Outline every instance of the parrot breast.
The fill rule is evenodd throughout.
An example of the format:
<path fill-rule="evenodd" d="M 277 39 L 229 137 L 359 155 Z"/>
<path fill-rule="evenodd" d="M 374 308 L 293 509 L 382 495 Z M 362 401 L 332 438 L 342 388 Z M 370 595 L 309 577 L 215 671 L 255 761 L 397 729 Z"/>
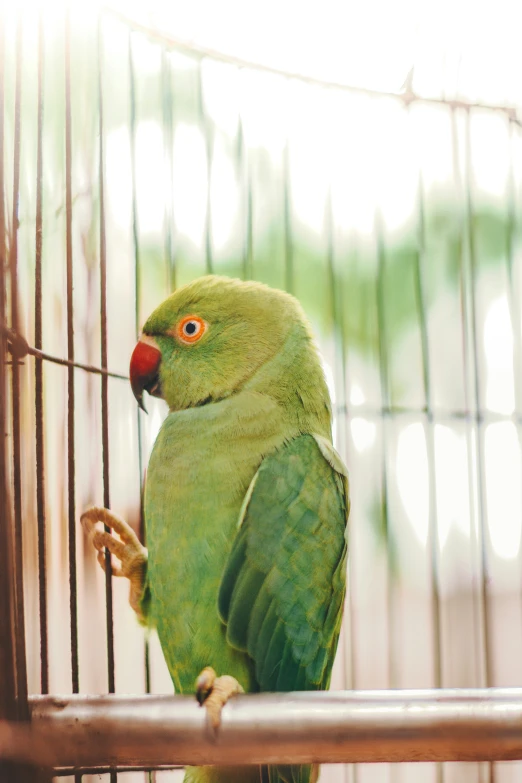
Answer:
<path fill-rule="evenodd" d="M 224 401 L 169 414 L 160 430 L 150 459 L 145 492 L 145 511 L 148 552 L 148 580 L 151 596 L 151 619 L 156 626 L 166 661 L 177 692 L 193 692 L 195 679 L 204 667 L 210 665 L 218 672 L 235 676 L 247 692 L 257 689 L 250 660 L 246 653 L 233 649 L 225 639 L 225 629 L 217 612 L 217 598 L 224 568 L 236 534 L 241 507 L 249 486 L 264 456 L 282 444 L 285 438 L 293 436 L 282 420 L 281 408 L 269 398 L 255 393 L 243 392 Z"/>

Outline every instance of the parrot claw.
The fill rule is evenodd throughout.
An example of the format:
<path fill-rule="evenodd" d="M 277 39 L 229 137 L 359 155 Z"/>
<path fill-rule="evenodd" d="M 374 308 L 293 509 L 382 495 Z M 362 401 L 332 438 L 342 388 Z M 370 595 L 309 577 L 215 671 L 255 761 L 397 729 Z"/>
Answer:
<path fill-rule="evenodd" d="M 234 677 L 227 675 L 217 677 L 216 673 L 212 667 L 206 667 L 197 678 L 196 683 L 196 698 L 200 705 L 206 708 L 208 723 L 215 734 L 221 725 L 221 714 L 224 706 L 232 696 L 239 694 L 244 692 L 242 687 Z"/>
<path fill-rule="evenodd" d="M 147 561 L 147 550 L 141 543 L 132 528 L 121 518 L 106 508 L 98 507 L 92 507 L 82 514 L 80 521 L 98 553 L 97 560 L 105 572 L 107 564 L 105 554 L 105 549 L 120 560 L 121 566 L 116 565 L 111 562 L 111 571 L 114 576 L 123 576 L 128 578 L 131 586 L 129 599 L 131 606 L 137 614 L 141 616 L 140 605 L 144 587 Z M 119 535 L 119 539 L 112 534 L 95 526 L 100 521 Z"/>

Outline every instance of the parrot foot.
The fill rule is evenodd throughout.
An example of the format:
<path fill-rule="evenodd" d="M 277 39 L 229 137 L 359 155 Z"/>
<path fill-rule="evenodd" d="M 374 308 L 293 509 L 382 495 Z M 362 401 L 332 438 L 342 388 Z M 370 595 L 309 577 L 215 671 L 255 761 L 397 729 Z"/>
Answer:
<path fill-rule="evenodd" d="M 83 513 L 80 519 L 83 528 L 90 537 L 95 548 L 98 552 L 97 559 L 101 567 L 106 570 L 105 548 L 121 561 L 121 566 L 111 563 L 112 575 L 127 577 L 130 583 L 129 603 L 140 618 L 141 616 L 140 604 L 145 584 L 145 578 L 147 562 L 147 550 L 141 543 L 132 528 L 121 518 L 106 508 L 100 507 L 92 507 Z M 99 521 L 118 533 L 119 539 L 112 534 L 96 528 Z"/>
<path fill-rule="evenodd" d="M 196 697 L 200 705 L 206 708 L 208 721 L 214 732 L 216 733 L 221 723 L 221 715 L 222 709 L 231 697 L 244 692 L 242 687 L 234 677 L 227 675 L 217 677 L 216 673 L 212 667 L 206 667 L 197 678 L 196 683 Z"/>

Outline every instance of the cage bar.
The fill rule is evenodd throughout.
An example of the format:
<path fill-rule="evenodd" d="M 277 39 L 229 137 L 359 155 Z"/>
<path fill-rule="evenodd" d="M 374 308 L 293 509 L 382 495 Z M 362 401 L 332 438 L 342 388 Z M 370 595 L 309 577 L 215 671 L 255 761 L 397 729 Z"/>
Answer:
<path fill-rule="evenodd" d="M 0 653 L 0 718 L 17 719 L 16 684 L 17 671 L 14 637 L 13 533 L 11 509 L 8 492 L 10 481 L 7 459 L 6 437 L 7 431 L 7 362 L 6 301 L 7 282 L 5 206 L 4 155 L 4 97 L 5 31 L 3 25 L 0 25 L 0 438 L 0 622 L 3 632 L 1 636 Z M 0 762 L 0 783 L 9 783 L 15 777 L 12 765 Z"/>
<path fill-rule="evenodd" d="M 35 360 L 35 434 L 36 456 L 36 484 L 38 547 L 39 611 L 40 633 L 40 685 L 42 693 L 49 693 L 49 656 L 47 602 L 46 555 L 45 475 L 43 379 L 43 360 L 38 356 Z M 41 11 L 38 21 L 38 59 L 37 156 L 36 189 L 35 252 L 35 349 L 42 350 L 42 254 L 43 232 L 43 144 L 44 80 L 44 35 L 42 13 Z"/>
<path fill-rule="evenodd" d="M 168 281 L 168 290 L 171 292 L 175 290 L 177 273 L 176 255 L 174 236 L 174 185 L 175 179 L 173 153 L 174 147 L 173 91 L 171 62 L 167 50 L 163 48 L 161 54 L 161 86 L 164 158 L 165 170 L 165 191 L 166 195 L 164 213 L 164 250 Z"/>
<path fill-rule="evenodd" d="M 424 259 L 425 245 L 425 218 L 424 187 L 421 173 L 419 174 L 418 193 L 418 212 L 417 247 L 414 264 L 415 284 L 422 351 L 422 370 L 426 412 L 426 439 L 428 470 L 429 510 L 430 581 L 431 585 L 434 668 L 434 685 L 439 689 L 442 685 L 442 644 L 439 557 L 439 545 L 437 505 L 437 489 L 434 423 L 435 419 L 433 407 L 427 312 L 427 285 L 425 279 Z M 442 775 L 439 770 L 439 780 Z"/>
<path fill-rule="evenodd" d="M 99 181 L 100 229 L 99 243 L 100 261 L 100 314 L 101 336 L 101 365 L 105 370 L 108 364 L 107 347 L 107 268 L 106 245 L 104 167 L 105 162 L 104 149 L 103 96 L 102 63 L 102 36 L 100 19 L 98 27 L 98 91 L 99 113 Z M 106 608 L 107 658 L 108 691 L 113 694 L 115 690 L 115 676 L 113 610 L 112 573 L 111 557 L 110 552 L 105 550 L 105 586 Z M 103 504 L 105 508 L 110 508 L 109 433 L 108 390 L 108 378 L 105 373 L 101 378 L 102 455 L 103 473 Z M 105 524 L 105 531 L 109 534 L 110 528 Z"/>
<path fill-rule="evenodd" d="M 327 197 L 325 218 L 326 224 L 327 246 L 326 250 L 331 304 L 331 314 L 334 327 L 334 341 L 335 345 L 337 370 L 335 377 L 336 395 L 336 414 L 342 422 L 337 428 L 339 434 L 342 438 L 340 452 L 342 456 L 346 458 L 347 443 L 348 439 L 347 432 L 349 412 L 348 407 L 348 394 L 346 381 L 347 373 L 346 362 L 347 352 L 345 343 L 344 318 L 342 299 L 339 295 L 339 289 L 336 272 L 336 265 L 337 251 L 335 245 L 332 194 L 330 188 Z M 349 632 L 344 635 L 349 637 L 349 660 L 344 662 L 343 671 L 344 687 L 356 688 L 355 664 L 355 626 L 353 612 L 353 599 L 351 585 L 351 568 L 347 570 L 347 589 L 345 603 L 344 622 L 348 624 Z M 347 522 L 348 534 L 348 541 L 351 523 L 349 518 Z M 341 403 L 337 402 L 341 396 Z"/>
<path fill-rule="evenodd" d="M 507 202 L 506 266 L 508 281 L 508 302 L 514 340 L 513 351 L 515 411 L 519 413 L 522 409 L 522 336 L 521 331 L 522 319 L 519 299 L 516 292 L 515 281 L 515 241 L 517 209 L 514 172 L 515 166 L 515 160 L 514 147 L 516 142 L 515 127 L 513 122 L 509 122 L 508 132 L 509 136 L 509 172 Z M 517 427 L 519 439 L 522 435 L 521 430 Z"/>
<path fill-rule="evenodd" d="M 12 550 L 10 508 L 7 501 L 9 480 L 7 461 L 6 438 L 7 422 L 6 418 L 7 406 L 7 334 L 3 326 L 6 320 L 5 303 L 7 282 L 4 184 L 4 68 L 5 34 L 4 28 L 0 25 L 0 437 L 0 492 L 3 500 L 0 504 L 0 620 L 2 628 L 7 630 L 2 635 L 2 644 L 0 644 L 0 667 L 3 675 L 0 679 L 0 715 L 3 719 L 16 717 L 16 699 L 15 684 L 16 674 L 12 627 Z M 6 771 L 0 765 L 0 781 Z"/>
<path fill-rule="evenodd" d="M 102 23 L 100 18 L 98 22 L 98 95 L 99 143 L 99 190 L 100 224 L 99 248 L 100 256 L 100 314 L 101 336 L 101 367 L 106 369 L 108 364 L 107 309 L 107 264 L 106 241 L 105 204 L 105 171 L 103 101 Z M 105 584 L 108 692 L 115 693 L 115 666 L 113 608 L 112 565 L 110 551 L 105 549 Z M 105 373 L 101 378 L 102 453 L 103 475 L 103 502 L 105 509 L 110 507 L 109 425 L 108 394 L 108 378 Z M 110 783 L 117 783 L 117 773 L 110 771 Z M 105 531 L 110 534 L 110 528 L 104 524 Z"/>
<path fill-rule="evenodd" d="M 21 405 L 20 358 L 16 352 L 12 352 L 11 375 L 12 403 L 12 468 L 14 519 L 14 567 L 13 571 L 15 608 L 14 620 L 17 676 L 16 681 L 17 706 L 19 719 L 27 719 L 27 678 L 25 654 L 25 633 L 24 610 L 22 513 L 21 437 L 20 412 Z M 12 218 L 10 235 L 9 258 L 11 323 L 15 333 L 20 327 L 17 277 L 18 267 L 18 217 L 20 178 L 21 120 L 22 81 L 22 16 L 20 12 L 17 19 L 16 50 L 15 104 L 14 114 L 13 185 Z"/>
<path fill-rule="evenodd" d="M 54 767 L 130 766 L 151 768 L 173 765 L 220 765 L 370 762 L 511 760 L 522 758 L 522 689 L 435 690 L 306 692 L 299 693 L 243 695 L 232 700 L 223 711 L 221 725 L 216 734 L 208 727 L 205 710 L 190 696 L 31 696 L 32 723 L 30 728 L 4 723 L 0 724 L 0 757 L 43 761 Z"/>
<path fill-rule="evenodd" d="M 207 274 L 212 274 L 214 270 L 212 233 L 212 171 L 214 140 L 214 132 L 209 120 L 205 105 L 203 90 L 203 60 L 198 61 L 198 108 L 199 122 L 202 127 L 204 139 L 205 153 L 205 157 L 207 169 L 205 222 L 204 225 L 205 267 Z"/>
<path fill-rule="evenodd" d="M 386 541 L 387 563 L 387 611 L 388 633 L 388 683 L 391 688 L 395 687 L 397 682 L 397 667 L 394 635 L 397 623 L 394 586 L 393 581 L 392 542 L 390 533 L 391 519 L 389 504 L 389 477 L 388 472 L 389 426 L 388 418 L 384 412 L 386 408 L 390 406 L 390 393 L 388 352 L 386 336 L 385 291 L 385 274 L 386 252 L 381 213 L 377 211 L 375 215 L 375 228 L 377 248 L 377 273 L 375 281 L 375 288 L 377 319 L 379 375 L 382 406 L 381 423 L 381 447 L 382 451 L 381 462 L 381 509 Z"/>
<path fill-rule="evenodd" d="M 242 111 L 240 106 L 239 111 L 237 136 L 236 157 L 239 176 L 241 185 L 242 203 L 242 229 L 241 233 L 242 243 L 242 273 L 243 279 L 248 280 L 253 278 L 254 272 L 253 241 L 252 200 L 252 179 L 247 148 L 245 138 Z"/>
<path fill-rule="evenodd" d="M 294 279 L 294 258 L 293 247 L 292 224 L 292 206 L 291 183 L 290 150 L 289 140 L 287 139 L 284 149 L 283 156 L 283 206 L 284 228 L 284 274 L 285 288 L 287 292 L 294 293 L 295 288 Z"/>
<path fill-rule="evenodd" d="M 330 293 L 331 313 L 334 329 L 334 339 L 336 355 L 336 373 L 335 377 L 336 399 L 336 415 L 341 420 L 336 429 L 341 439 L 340 454 L 347 459 L 349 418 L 346 364 L 347 354 L 345 338 L 344 314 L 336 272 L 337 251 L 335 237 L 332 190 L 330 186 L 327 196 L 325 214 L 327 247 L 326 251 Z M 356 641 L 354 616 L 352 582 L 352 569 L 348 566 L 344 616 L 344 639 L 348 653 L 343 662 L 343 687 L 356 689 L 355 646 Z M 359 783 L 358 767 L 353 764 L 351 768 L 345 767 L 344 782 Z M 352 521 L 350 515 L 347 521 L 347 541 L 351 540 L 350 536 Z M 342 397 L 339 404 L 339 393 Z"/>
<path fill-rule="evenodd" d="M 139 227 L 138 216 L 136 170 L 136 81 L 132 43 L 132 36 L 129 32 L 128 41 L 129 95 L 130 103 L 130 114 L 129 118 L 130 138 L 132 195 L 132 231 L 134 258 L 134 305 L 136 338 L 139 339 L 140 325 L 140 307 L 141 301 Z M 138 406 L 136 412 L 136 419 L 138 450 L 138 479 L 140 487 L 140 499 L 143 495 L 144 468 L 143 463 L 143 437 L 141 412 Z M 150 693 L 151 687 L 150 645 L 149 639 L 145 637 L 144 646 L 144 665 L 145 687 L 146 693 Z M 146 544 L 146 537 L 142 504 L 140 500 L 139 519 L 139 534 L 142 541 Z"/>
<path fill-rule="evenodd" d="M 67 491 L 68 501 L 68 537 L 69 559 L 70 609 L 70 633 L 72 690 L 76 694 L 79 690 L 78 640 L 77 578 L 76 557 L 75 477 L 75 421 L 74 417 L 75 401 L 74 367 L 69 364 L 67 375 L 67 411 L 68 487 Z M 73 257 L 72 234 L 72 137 L 71 88 L 71 57 L 70 12 L 67 8 L 65 20 L 65 177 L 66 223 L 67 325 L 67 354 L 69 362 L 74 362 L 74 317 L 73 294 Z"/>
<path fill-rule="evenodd" d="M 338 81 L 316 77 L 292 69 L 280 68 L 268 64 L 229 54 L 219 50 L 159 32 L 114 9 L 106 8 L 104 12 L 118 19 L 127 27 L 178 52 L 201 60 L 205 58 L 215 61 L 237 66 L 239 68 L 252 69 L 258 72 L 282 77 L 286 79 L 297 80 L 310 86 L 338 90 L 362 96 L 388 98 L 400 101 L 405 106 L 415 103 L 449 107 L 453 109 L 482 109 L 507 115 L 516 124 L 522 127 L 522 120 L 513 106 L 505 106 L 492 103 L 472 101 L 443 97 L 418 95 L 413 89 L 403 89 L 397 92 L 370 88 Z"/>
<path fill-rule="evenodd" d="M 471 333 L 469 337 L 473 366 L 473 407 L 476 414 L 476 434 L 475 447 L 478 475 L 478 517 L 481 573 L 481 595 L 484 637 L 484 659 L 486 688 L 492 684 L 491 626 L 488 587 L 487 541 L 487 517 L 485 491 L 485 466 L 483 440 L 483 423 L 481 414 L 483 407 L 479 376 L 479 331 L 476 300 L 477 257 L 473 221 L 474 208 L 472 191 L 470 110 L 465 114 L 465 165 L 466 215 L 465 223 L 467 236 L 467 253 L 463 258 L 463 297 L 467 298 L 470 319 L 466 321 L 471 325 Z"/>

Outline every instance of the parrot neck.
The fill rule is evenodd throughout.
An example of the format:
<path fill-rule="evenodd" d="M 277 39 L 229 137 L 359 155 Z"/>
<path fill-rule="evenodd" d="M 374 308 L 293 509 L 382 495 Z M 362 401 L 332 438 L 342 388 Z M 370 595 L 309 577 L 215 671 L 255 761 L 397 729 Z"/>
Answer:
<path fill-rule="evenodd" d="M 281 350 L 261 367 L 244 387 L 245 390 L 257 392 L 271 398 L 284 409 L 285 418 L 302 433 L 318 433 L 331 441 L 331 408 L 329 394 L 319 356 L 311 335 L 303 324 L 298 324 L 291 331 Z"/>

